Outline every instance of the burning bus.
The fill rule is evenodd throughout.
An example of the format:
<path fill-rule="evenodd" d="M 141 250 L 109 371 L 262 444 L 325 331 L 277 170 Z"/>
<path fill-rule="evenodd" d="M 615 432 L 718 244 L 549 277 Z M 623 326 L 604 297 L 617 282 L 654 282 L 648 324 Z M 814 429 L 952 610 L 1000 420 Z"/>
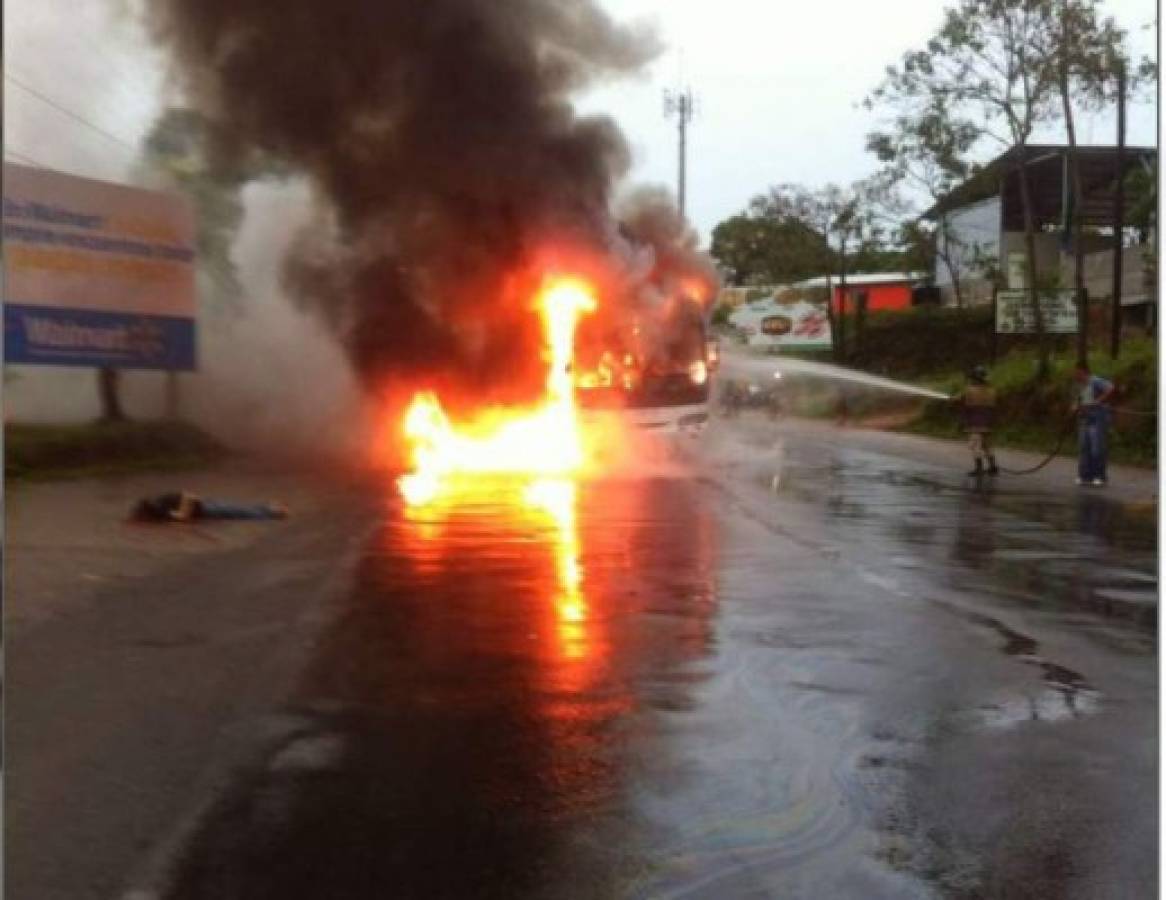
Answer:
<path fill-rule="evenodd" d="M 649 316 L 633 312 L 616 317 L 595 316 L 582 321 L 577 330 L 574 361 L 574 381 L 578 404 L 585 418 L 614 414 L 639 427 L 674 432 L 699 432 L 708 421 L 711 380 L 717 364 L 716 345 L 710 341 L 704 304 L 695 296 L 677 292 Z M 615 305 L 617 311 L 629 309 L 623 305 Z"/>
<path fill-rule="evenodd" d="M 403 434 L 410 449 L 410 472 L 398 483 L 409 504 L 424 504 L 438 494 L 447 475 L 495 473 L 561 477 L 579 473 L 587 466 L 586 432 L 602 433 L 604 420 L 675 432 L 699 432 L 708 421 L 709 385 L 712 369 L 704 308 L 699 294 L 674 293 L 664 301 L 631 313 L 616 303 L 604 308 L 595 284 L 578 276 L 546 277 L 534 304 L 543 325 L 546 377 L 540 401 L 523 408 L 484 408 L 471 418 L 453 421 L 433 391 L 416 392 L 403 419 Z"/>

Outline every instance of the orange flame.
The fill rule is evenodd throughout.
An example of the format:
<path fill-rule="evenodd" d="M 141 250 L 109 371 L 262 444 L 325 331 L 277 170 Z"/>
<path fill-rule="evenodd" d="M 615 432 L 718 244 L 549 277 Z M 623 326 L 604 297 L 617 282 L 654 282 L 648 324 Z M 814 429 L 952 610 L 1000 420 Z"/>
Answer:
<path fill-rule="evenodd" d="M 468 473 L 506 473 L 561 476 L 579 471 L 584 461 L 583 443 L 575 405 L 572 363 L 574 334 L 580 316 L 595 310 L 597 303 L 592 286 L 579 278 L 559 277 L 548 280 L 536 298 L 536 307 L 542 319 L 548 370 L 543 401 L 535 409 L 523 411 L 499 409 L 486 411 L 471 422 L 457 425 L 451 422 L 435 394 L 425 391 L 414 396 L 404 420 L 404 432 L 411 451 L 412 472 L 400 479 L 399 486 L 407 504 L 423 504 L 434 498 L 446 476 Z"/>
<path fill-rule="evenodd" d="M 572 480 L 543 478 L 528 485 L 523 497 L 528 506 L 543 510 L 556 524 L 555 563 L 560 593 L 554 601 L 559 642 L 563 655 L 568 659 L 581 659 L 587 655 L 587 629 L 588 607 L 582 588 L 582 573 L 579 560 L 580 550 L 575 510 L 576 498 L 576 484 Z"/>

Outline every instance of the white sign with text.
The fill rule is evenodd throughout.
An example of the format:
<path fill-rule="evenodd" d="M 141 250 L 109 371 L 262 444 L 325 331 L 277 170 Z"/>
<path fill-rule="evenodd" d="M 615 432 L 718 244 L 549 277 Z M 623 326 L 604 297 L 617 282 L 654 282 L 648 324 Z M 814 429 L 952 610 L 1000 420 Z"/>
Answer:
<path fill-rule="evenodd" d="M 998 291 L 996 306 L 996 333 L 1001 334 L 1030 334 L 1036 332 L 1034 311 L 1027 292 L 1022 290 Z M 1044 331 L 1051 334 L 1072 334 L 1078 331 L 1077 304 L 1072 290 L 1042 292 L 1039 299 Z"/>

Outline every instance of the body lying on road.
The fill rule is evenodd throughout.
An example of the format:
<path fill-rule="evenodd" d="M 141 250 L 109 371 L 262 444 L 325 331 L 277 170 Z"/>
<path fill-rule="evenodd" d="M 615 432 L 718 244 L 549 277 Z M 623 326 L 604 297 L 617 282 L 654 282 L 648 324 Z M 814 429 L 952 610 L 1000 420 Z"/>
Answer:
<path fill-rule="evenodd" d="M 201 498 L 187 491 L 178 491 L 142 499 L 132 508 L 131 519 L 138 521 L 163 522 L 181 522 L 203 519 L 261 520 L 287 518 L 288 508 L 280 502 L 271 502 L 260 504 L 241 504 Z"/>

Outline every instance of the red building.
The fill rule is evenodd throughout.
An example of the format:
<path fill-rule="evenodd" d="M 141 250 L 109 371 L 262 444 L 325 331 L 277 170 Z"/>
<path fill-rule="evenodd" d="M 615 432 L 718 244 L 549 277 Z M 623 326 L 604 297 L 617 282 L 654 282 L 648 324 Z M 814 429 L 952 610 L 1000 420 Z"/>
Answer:
<path fill-rule="evenodd" d="M 927 278 L 926 273 L 858 273 L 846 276 L 845 300 L 846 313 L 855 313 L 861 304 L 865 304 L 866 311 L 903 310 L 911 308 L 913 304 L 913 288 Z M 840 310 L 843 296 L 838 277 L 834 276 L 829 280 L 833 287 L 833 306 L 835 313 Z M 827 278 L 823 276 L 802 282 L 799 287 L 827 287 Z"/>

